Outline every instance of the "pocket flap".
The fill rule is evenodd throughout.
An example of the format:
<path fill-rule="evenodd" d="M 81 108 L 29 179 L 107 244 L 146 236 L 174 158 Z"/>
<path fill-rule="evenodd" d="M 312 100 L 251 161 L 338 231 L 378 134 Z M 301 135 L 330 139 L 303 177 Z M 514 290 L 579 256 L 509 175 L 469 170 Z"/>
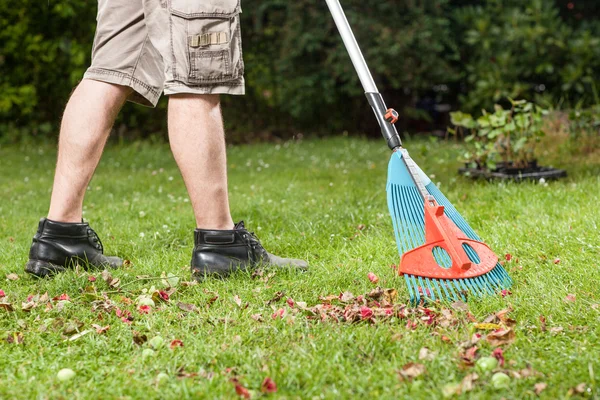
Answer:
<path fill-rule="evenodd" d="M 199 18 L 230 18 L 240 13 L 241 11 L 240 0 L 171 0 L 170 10 L 172 14 L 186 19 Z"/>

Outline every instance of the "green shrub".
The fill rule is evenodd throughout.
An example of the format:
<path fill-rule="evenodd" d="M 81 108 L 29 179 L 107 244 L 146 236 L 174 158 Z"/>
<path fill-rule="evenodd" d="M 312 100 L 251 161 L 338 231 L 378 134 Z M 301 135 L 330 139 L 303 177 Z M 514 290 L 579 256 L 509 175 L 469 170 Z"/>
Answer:
<path fill-rule="evenodd" d="M 535 146 L 544 135 L 543 127 L 543 116 L 547 111 L 534 104 L 523 100 L 515 101 L 509 98 L 511 109 L 504 109 L 501 105 L 496 105 L 493 112 L 483 111 L 483 115 L 475 119 L 469 114 L 458 112 L 451 113 L 451 121 L 456 128 L 449 131 L 454 134 L 457 128 L 465 131 L 469 134 L 465 138 L 465 142 L 469 143 L 469 149 L 464 155 L 464 161 L 468 162 L 471 168 L 479 168 L 491 170 L 495 169 L 498 162 L 502 161 L 504 165 L 519 168 L 527 167 L 534 159 Z"/>
<path fill-rule="evenodd" d="M 506 98 L 524 98 L 551 105 L 561 104 L 566 106 L 582 102 L 589 104 L 594 102 L 592 87 L 600 81 L 600 37 L 594 36 L 589 29 L 575 28 L 562 19 L 556 4 L 543 0 L 524 2 L 517 0 L 487 0 L 483 5 L 462 7 L 453 13 L 457 25 L 465 31 L 457 38 L 464 66 L 464 92 L 460 98 L 463 109 L 474 111 L 488 107 Z"/>
<path fill-rule="evenodd" d="M 578 151 L 585 153 L 589 153 L 600 148 L 600 104 L 589 108 L 572 110 L 569 114 L 569 122 L 568 126 L 569 138 L 573 147 Z"/>

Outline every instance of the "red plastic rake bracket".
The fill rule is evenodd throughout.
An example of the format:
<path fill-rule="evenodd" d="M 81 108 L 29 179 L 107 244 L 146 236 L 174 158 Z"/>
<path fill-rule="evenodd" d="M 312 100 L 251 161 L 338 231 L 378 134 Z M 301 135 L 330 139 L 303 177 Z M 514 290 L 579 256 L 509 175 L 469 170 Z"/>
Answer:
<path fill-rule="evenodd" d="M 485 243 L 467 238 L 464 234 L 444 213 L 444 207 L 439 205 L 434 200 L 428 199 L 425 203 L 425 244 L 403 254 L 398 270 L 399 274 L 406 274 L 436 279 L 459 279 L 476 277 L 491 271 L 497 264 L 498 258 L 490 248 Z M 438 264 L 433 255 L 434 247 L 440 247 L 446 251 L 452 260 L 451 268 L 444 268 Z M 463 244 L 470 246 L 477 254 L 480 260 L 478 264 L 471 261 L 463 248 Z"/>

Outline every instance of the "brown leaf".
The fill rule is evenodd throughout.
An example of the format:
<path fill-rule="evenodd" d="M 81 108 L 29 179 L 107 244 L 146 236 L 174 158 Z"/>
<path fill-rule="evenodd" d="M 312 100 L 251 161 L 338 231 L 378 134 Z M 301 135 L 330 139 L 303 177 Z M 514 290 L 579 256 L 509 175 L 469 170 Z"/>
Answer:
<path fill-rule="evenodd" d="M 118 278 L 113 278 L 109 271 L 107 270 L 103 270 L 101 274 L 102 279 L 107 283 L 109 287 L 113 288 L 117 288 L 120 284 L 120 279 Z"/>
<path fill-rule="evenodd" d="M 339 296 L 339 300 L 344 303 L 348 303 L 353 301 L 355 297 L 351 292 L 344 292 Z"/>
<path fill-rule="evenodd" d="M 136 331 L 133 331 L 133 336 L 132 338 L 134 343 L 138 345 L 140 345 L 144 344 L 148 340 L 146 335 Z"/>
<path fill-rule="evenodd" d="M 539 316 L 540 324 L 540 328 L 542 332 L 545 332 L 547 330 L 546 319 L 543 315 L 541 315 Z"/>
<path fill-rule="evenodd" d="M 101 326 L 96 324 L 92 324 L 92 327 L 96 329 L 96 331 L 98 334 L 102 334 L 106 332 L 110 329 L 110 325 L 108 325 L 104 327 Z"/>
<path fill-rule="evenodd" d="M 242 304 L 242 300 L 241 299 L 238 295 L 234 295 L 233 299 L 236 305 L 241 308 Z"/>
<path fill-rule="evenodd" d="M 437 353 L 433 352 L 427 348 L 425 347 L 424 347 L 420 349 L 418 358 L 420 359 L 418 360 L 432 360 L 436 358 Z"/>
<path fill-rule="evenodd" d="M 24 337 L 22 333 L 20 332 L 12 332 L 14 333 L 9 333 L 6 339 L 7 343 L 12 344 L 22 344 L 24 341 Z"/>
<path fill-rule="evenodd" d="M 18 275 L 14 273 L 11 273 L 6 275 L 6 279 L 10 280 L 15 281 L 19 279 L 19 277 Z"/>
<path fill-rule="evenodd" d="M 478 347 L 477 346 L 473 346 L 465 350 L 465 352 L 460 355 L 460 360 L 463 367 L 471 367 L 475 365 L 475 360 L 477 356 Z"/>
<path fill-rule="evenodd" d="M 563 331 L 564 329 L 563 327 L 559 326 L 558 327 L 554 327 L 550 328 L 550 332 L 554 334 L 557 334 Z"/>
<path fill-rule="evenodd" d="M 466 375 L 463 379 L 460 386 L 462 392 L 466 392 L 470 391 L 474 388 L 474 384 L 477 379 L 479 378 L 478 374 L 474 373 L 473 373 Z"/>
<path fill-rule="evenodd" d="M 266 304 L 267 305 L 277 302 L 283 298 L 285 294 L 285 292 L 281 291 L 279 291 L 274 294 L 273 298 L 269 300 Z M 336 297 L 337 299 L 337 296 Z"/>
<path fill-rule="evenodd" d="M 457 310 L 468 311 L 468 309 L 469 309 L 467 304 L 461 301 L 457 301 L 453 303 L 452 302 L 451 307 Z"/>
<path fill-rule="evenodd" d="M 14 311 L 14 310 L 13 306 L 9 303 L 0 303 L 0 309 L 4 309 L 5 311 L 10 312 Z"/>
<path fill-rule="evenodd" d="M 177 305 L 178 308 L 184 311 L 189 312 L 193 312 L 197 310 L 197 308 L 194 304 L 190 304 L 181 302 L 178 302 Z"/>
<path fill-rule="evenodd" d="M 339 299 L 339 296 L 335 295 L 329 295 L 325 296 L 320 296 L 318 300 L 325 304 L 328 304 L 335 300 Z"/>
<path fill-rule="evenodd" d="M 70 335 L 75 333 L 78 332 L 81 327 L 83 327 L 84 323 L 78 320 L 74 320 L 69 322 L 64 326 L 63 330 L 63 334 L 66 335 Z"/>
<path fill-rule="evenodd" d="M 506 329 L 501 329 L 488 334 L 486 338 L 491 345 L 495 347 L 500 346 L 514 342 L 516 338 L 515 332 L 510 328 L 504 328 Z"/>
<path fill-rule="evenodd" d="M 536 395 L 538 395 L 547 388 L 547 384 L 542 382 L 538 383 L 537 382 L 534 386 L 534 391 Z"/>
<path fill-rule="evenodd" d="M 568 394 L 569 396 L 573 396 L 575 394 L 581 394 L 585 393 L 586 389 L 586 385 L 585 383 L 581 383 L 574 387 L 569 389 Z"/>
<path fill-rule="evenodd" d="M 252 313 L 251 318 L 257 321 L 258 322 L 263 322 L 263 316 L 260 314 L 253 314 Z"/>
<path fill-rule="evenodd" d="M 426 372 L 426 368 L 423 364 L 413 363 L 412 362 L 403 366 L 401 370 L 398 371 L 400 379 L 409 381 L 421 375 Z"/>

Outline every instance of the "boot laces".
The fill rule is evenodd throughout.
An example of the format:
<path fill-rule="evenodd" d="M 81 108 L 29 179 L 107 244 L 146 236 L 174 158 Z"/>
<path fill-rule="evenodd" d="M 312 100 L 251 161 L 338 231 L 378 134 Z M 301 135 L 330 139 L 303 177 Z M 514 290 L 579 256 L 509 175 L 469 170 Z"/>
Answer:
<path fill-rule="evenodd" d="M 268 258 L 266 250 L 265 250 L 257 236 L 256 236 L 254 232 L 252 232 L 246 231 L 248 232 L 244 236 L 247 240 L 255 255 L 257 255 L 260 260 L 261 258 L 266 260 Z"/>
<path fill-rule="evenodd" d="M 92 240 L 94 247 L 100 251 L 102 254 L 103 252 L 103 245 L 99 237 L 96 233 L 92 228 L 88 226 L 87 228 L 87 232 L 88 236 Z"/>

